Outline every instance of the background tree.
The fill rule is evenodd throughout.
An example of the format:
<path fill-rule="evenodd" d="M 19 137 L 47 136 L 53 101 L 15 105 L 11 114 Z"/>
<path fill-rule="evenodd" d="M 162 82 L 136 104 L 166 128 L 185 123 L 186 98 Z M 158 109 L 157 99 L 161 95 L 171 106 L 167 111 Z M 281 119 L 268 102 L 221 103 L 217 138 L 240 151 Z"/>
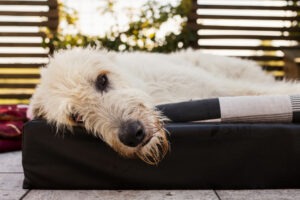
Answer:
<path fill-rule="evenodd" d="M 132 13 L 128 12 L 129 21 L 128 26 L 124 31 L 117 22 L 113 25 L 104 37 L 96 36 L 91 36 L 85 35 L 79 32 L 75 34 L 65 34 L 63 29 L 59 28 L 57 32 L 53 33 L 46 31 L 47 35 L 43 42 L 45 47 L 53 46 L 56 49 L 78 46 L 96 46 L 115 51 L 137 51 L 168 52 L 175 51 L 179 49 L 188 47 L 190 43 L 196 40 L 195 32 L 190 31 L 186 25 L 187 20 L 187 16 L 191 9 L 192 5 L 192 0 L 181 0 L 177 6 L 175 6 L 168 4 L 161 5 L 159 0 L 150 0 L 142 6 L 138 18 L 132 17 Z M 76 29 L 76 22 L 78 18 L 77 13 L 75 10 L 69 8 L 62 4 L 60 4 L 60 20 L 72 27 Z M 171 19 L 179 21 L 180 25 L 178 32 L 167 32 L 163 38 L 158 37 L 157 33 L 166 22 Z M 112 17 L 116 17 L 118 13 L 115 12 L 114 8 L 116 1 L 114 0 L 107 0 L 105 7 L 101 8 L 100 14 L 110 13 Z"/>

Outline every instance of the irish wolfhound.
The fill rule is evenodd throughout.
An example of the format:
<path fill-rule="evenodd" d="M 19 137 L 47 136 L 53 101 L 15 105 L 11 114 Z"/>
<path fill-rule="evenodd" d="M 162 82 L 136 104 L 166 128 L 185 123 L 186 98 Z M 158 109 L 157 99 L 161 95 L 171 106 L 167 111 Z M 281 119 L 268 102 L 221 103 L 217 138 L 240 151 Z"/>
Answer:
<path fill-rule="evenodd" d="M 88 131 L 101 138 L 116 151 L 126 157 L 137 157 L 150 164 L 157 164 L 164 156 L 169 149 L 169 145 L 163 125 L 164 117 L 154 108 L 157 104 L 220 96 L 276 94 L 291 94 L 300 92 L 300 88 L 298 84 L 274 81 L 273 77 L 262 71 L 260 67 L 253 62 L 234 58 L 202 54 L 198 51 L 188 50 L 170 54 L 142 53 L 111 53 L 88 48 L 86 49 L 77 48 L 77 49 L 59 51 L 51 58 L 49 63 L 41 72 L 41 80 L 31 100 L 30 111 L 35 118 L 41 117 L 54 124 L 58 127 L 71 127 L 79 124 L 85 127 Z"/>

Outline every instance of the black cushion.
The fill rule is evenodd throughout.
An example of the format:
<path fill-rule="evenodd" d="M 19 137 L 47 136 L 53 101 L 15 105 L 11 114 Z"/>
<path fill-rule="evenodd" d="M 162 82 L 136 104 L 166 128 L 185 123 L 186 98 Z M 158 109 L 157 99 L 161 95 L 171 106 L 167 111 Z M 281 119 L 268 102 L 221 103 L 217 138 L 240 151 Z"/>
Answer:
<path fill-rule="evenodd" d="M 74 135 L 65 130 L 56 134 L 56 128 L 41 120 L 35 120 L 26 124 L 23 131 L 23 165 L 25 177 L 23 187 L 27 189 L 142 189 L 224 189 L 261 188 L 300 188 L 300 126 L 296 124 L 217 124 L 211 123 L 205 124 L 187 123 L 167 124 L 166 128 L 170 131 L 171 150 L 158 166 L 150 166 L 139 160 L 126 159 L 121 157 L 109 147 L 99 139 L 86 132 L 83 128 L 75 127 Z"/>

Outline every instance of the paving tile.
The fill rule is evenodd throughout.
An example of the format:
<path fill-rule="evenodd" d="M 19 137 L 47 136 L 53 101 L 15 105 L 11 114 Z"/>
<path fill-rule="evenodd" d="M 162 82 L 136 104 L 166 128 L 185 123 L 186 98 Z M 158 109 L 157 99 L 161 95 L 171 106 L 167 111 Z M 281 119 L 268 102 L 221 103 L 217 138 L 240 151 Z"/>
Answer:
<path fill-rule="evenodd" d="M 299 190 L 295 189 L 291 189 L 287 190 L 218 190 L 217 193 L 220 197 L 223 200 L 296 200 L 300 199 L 300 188 Z"/>
<path fill-rule="evenodd" d="M 45 200 L 43 199 L 52 200 L 97 200 L 105 199 L 110 200 L 141 200 L 139 199 L 148 200 L 219 200 L 215 194 L 212 190 L 77 190 L 73 191 L 67 190 L 32 190 L 26 196 L 23 200 Z"/>
<path fill-rule="evenodd" d="M 22 158 L 21 151 L 15 151 L 17 152 L 0 153 L 0 173 L 3 172 L 23 172 L 22 163 Z"/>
<path fill-rule="evenodd" d="M 3 200 L 15 200 L 20 198 L 25 194 L 27 190 L 22 189 L 22 183 L 24 175 L 22 174 L 6 174 L 2 173 L 1 175 L 0 173 L 0 199 Z"/>

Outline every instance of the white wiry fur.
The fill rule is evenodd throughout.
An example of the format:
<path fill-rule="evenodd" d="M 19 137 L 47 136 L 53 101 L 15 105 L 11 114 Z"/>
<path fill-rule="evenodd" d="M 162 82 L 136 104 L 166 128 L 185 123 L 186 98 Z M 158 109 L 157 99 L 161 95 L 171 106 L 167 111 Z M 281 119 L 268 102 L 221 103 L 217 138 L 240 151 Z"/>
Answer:
<path fill-rule="evenodd" d="M 254 62 L 233 58 L 203 54 L 198 51 L 190 50 L 169 54 L 143 53 L 139 52 L 129 53 L 110 53 L 89 48 L 85 49 L 77 48 L 70 50 L 65 50 L 55 53 L 46 67 L 42 69 L 42 78 L 31 101 L 31 111 L 35 117 L 43 117 L 49 122 L 54 124 L 58 127 L 65 126 L 69 128 L 76 124 L 69 118 L 73 113 L 79 114 L 83 120 L 83 126 L 92 133 L 100 137 L 115 150 L 125 157 L 139 157 L 147 163 L 156 164 L 163 158 L 169 148 L 163 127 L 163 117 L 153 108 L 157 104 L 204 98 L 224 96 L 275 94 L 289 94 L 300 93 L 300 87 L 297 83 L 283 82 L 276 82 L 272 77 L 261 70 Z M 120 142 L 118 135 L 123 123 L 129 120 L 139 120 L 145 129 L 147 143 L 136 147 L 128 147 Z M 104 73 L 108 76 L 109 87 L 106 91 L 100 92 L 94 87 L 98 75 Z"/>

